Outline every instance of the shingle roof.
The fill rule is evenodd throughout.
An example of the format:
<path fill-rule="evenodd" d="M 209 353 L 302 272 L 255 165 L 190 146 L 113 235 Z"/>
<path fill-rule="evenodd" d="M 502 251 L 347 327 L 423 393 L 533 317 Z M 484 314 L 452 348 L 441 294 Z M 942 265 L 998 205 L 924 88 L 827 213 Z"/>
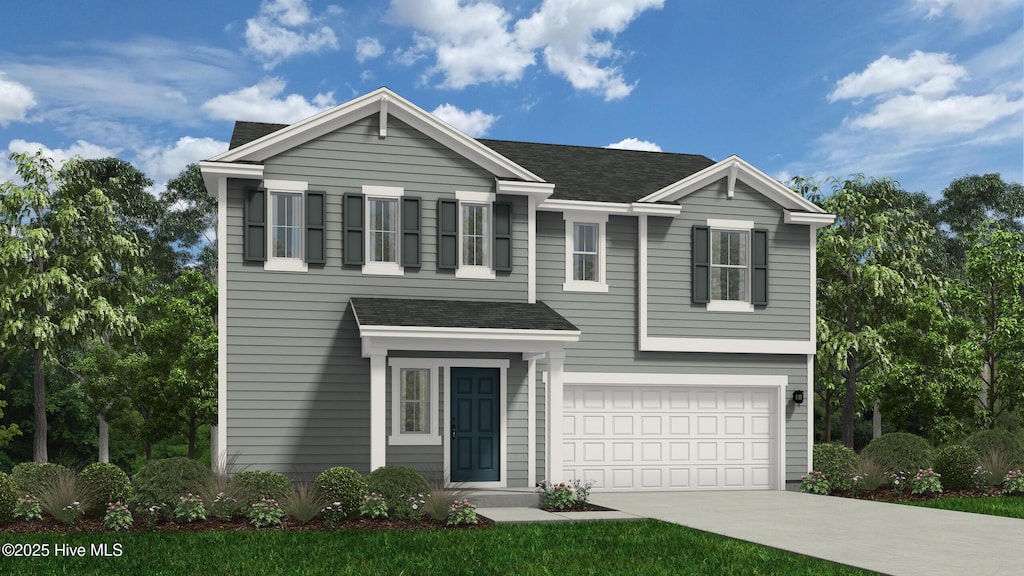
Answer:
<path fill-rule="evenodd" d="M 633 202 L 714 164 L 710 158 L 700 155 L 625 150 L 590 147 L 480 139 L 481 143 L 551 183 L 555 185 L 553 199 L 625 203 Z M 231 139 L 230 150 L 283 128 L 288 125 L 237 121 Z"/>
<path fill-rule="evenodd" d="M 505 302 L 457 300 L 375 298 L 352 297 L 350 301 L 360 326 L 395 326 L 527 330 L 554 330 L 577 331 L 575 326 L 544 303 Z"/>

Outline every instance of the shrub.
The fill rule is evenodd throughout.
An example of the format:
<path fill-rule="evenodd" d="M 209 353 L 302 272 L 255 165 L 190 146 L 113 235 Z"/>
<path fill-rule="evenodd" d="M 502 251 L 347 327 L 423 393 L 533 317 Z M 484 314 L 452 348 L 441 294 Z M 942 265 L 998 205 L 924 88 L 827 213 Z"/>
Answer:
<path fill-rule="evenodd" d="M 367 476 L 367 484 L 370 491 L 382 496 L 386 502 L 390 517 L 398 519 L 408 519 L 417 515 L 412 507 L 414 498 L 419 500 L 429 493 L 430 489 L 426 479 L 420 472 L 412 468 L 396 466 L 385 466 L 376 469 Z"/>
<path fill-rule="evenodd" d="M 979 455 L 981 463 L 981 470 L 979 476 L 979 483 L 983 486 L 999 486 L 1003 481 L 1007 473 L 1014 469 L 1012 463 L 1013 459 L 1009 453 L 999 448 L 991 448 L 989 451 Z"/>
<path fill-rule="evenodd" d="M 8 474 L 0 472 L 0 525 L 5 524 L 13 520 L 18 494 L 15 480 Z"/>
<path fill-rule="evenodd" d="M 451 507 L 447 522 L 447 525 L 478 524 L 478 521 L 475 505 L 464 499 L 454 501 Z"/>
<path fill-rule="evenodd" d="M 207 511 L 213 516 L 223 521 L 230 521 L 235 517 L 243 513 L 243 496 L 240 488 L 233 484 L 229 476 L 225 471 L 217 470 L 210 473 L 205 484 L 199 494 L 206 506 Z"/>
<path fill-rule="evenodd" d="M 883 466 L 870 456 L 861 456 L 853 470 L 853 482 L 855 490 L 873 491 L 887 484 L 891 481 L 891 474 L 888 469 Z"/>
<path fill-rule="evenodd" d="M 359 514 L 359 507 L 368 491 L 367 482 L 358 472 L 350 468 L 338 466 L 324 471 L 316 479 L 314 485 L 321 493 L 326 501 L 332 505 L 332 510 L 347 519 L 357 518 Z"/>
<path fill-rule="evenodd" d="M 261 528 L 269 526 L 279 526 L 285 513 L 281 506 L 274 499 L 262 498 L 260 500 L 251 504 L 247 512 L 247 516 L 252 524 L 257 528 Z"/>
<path fill-rule="evenodd" d="M 243 471 L 234 476 L 231 482 L 237 489 L 245 508 L 250 508 L 252 504 L 268 498 L 277 502 L 283 502 L 293 493 L 292 481 L 282 473 L 271 471 Z"/>
<path fill-rule="evenodd" d="M 972 434 L 965 439 L 963 443 L 974 449 L 978 455 L 984 458 L 992 451 L 999 451 L 1008 461 L 1008 468 L 1015 469 L 1019 467 L 1024 467 L 1024 440 L 1019 436 L 1004 430 L 981 430 Z M 996 479 L 996 485 L 1002 477 Z"/>
<path fill-rule="evenodd" d="M 293 491 L 285 502 L 285 510 L 296 520 L 303 523 L 308 522 L 317 516 L 327 503 L 323 498 L 319 490 L 310 482 L 304 481 L 297 483 L 294 487 Z"/>
<path fill-rule="evenodd" d="M 813 445 L 813 465 L 815 470 L 823 474 L 827 480 L 830 490 L 837 491 L 849 490 L 853 484 L 854 468 L 860 463 L 857 454 L 851 449 L 839 443 L 824 443 Z"/>
<path fill-rule="evenodd" d="M 830 484 L 824 474 L 820 472 L 812 470 L 801 477 L 801 484 L 800 486 L 801 492 L 806 493 L 822 495 L 828 495 L 831 490 Z"/>
<path fill-rule="evenodd" d="M 49 480 L 38 489 L 39 504 L 42 510 L 57 520 L 68 525 L 74 525 L 83 514 L 95 504 L 95 497 L 85 487 L 70 470 L 65 469 L 59 475 Z"/>
<path fill-rule="evenodd" d="M 180 497 L 188 493 L 199 493 L 209 481 L 210 471 L 197 461 L 183 457 L 152 460 L 136 473 L 132 480 L 135 492 L 133 502 L 142 505 L 157 505 L 166 510 L 172 509 L 178 502 Z"/>
<path fill-rule="evenodd" d="M 118 501 L 108 503 L 103 520 L 103 526 L 108 529 L 115 531 L 127 530 L 133 525 L 133 517 L 127 505 Z"/>
<path fill-rule="evenodd" d="M 386 499 L 382 496 L 372 491 L 369 495 L 364 496 L 363 502 L 360 504 L 359 511 L 360 515 L 364 517 L 368 517 L 372 519 L 388 517 L 388 505 Z"/>
<path fill-rule="evenodd" d="M 26 462 L 14 466 L 11 473 L 19 495 L 30 494 L 37 495 L 42 486 L 55 482 L 64 474 L 70 472 L 67 468 L 59 464 L 49 463 Z"/>
<path fill-rule="evenodd" d="M 942 448 L 935 453 L 934 464 L 934 471 L 941 475 L 943 488 L 950 490 L 966 490 L 976 488 L 980 482 L 979 473 L 981 469 L 981 460 L 976 451 L 969 446 L 960 444 L 954 444 Z"/>
<path fill-rule="evenodd" d="M 933 461 L 933 451 L 928 441 L 921 437 L 908 433 L 889 433 L 874 439 L 864 449 L 861 454 L 873 458 L 880 464 L 896 474 L 904 473 L 908 477 L 915 476 L 918 470 L 931 468 Z"/>
<path fill-rule="evenodd" d="M 1002 494 L 1005 495 L 1019 495 L 1024 496 L 1024 473 L 1019 469 L 1008 472 L 1003 483 Z"/>
<path fill-rule="evenodd" d="M 583 509 L 587 502 L 593 482 L 582 483 L 577 479 L 570 483 L 553 484 L 547 481 L 542 482 L 538 490 L 540 494 L 540 508 L 547 510 L 576 510 Z"/>
<path fill-rule="evenodd" d="M 174 509 L 174 515 L 175 519 L 184 523 L 189 523 L 201 520 L 206 520 L 207 516 L 207 512 L 201 497 L 190 492 L 186 495 L 180 497 Z"/>
<path fill-rule="evenodd" d="M 911 490 L 911 494 L 918 495 L 933 495 L 941 493 L 943 490 L 940 479 L 941 475 L 935 472 L 932 468 L 926 470 L 922 469 L 910 480 Z"/>
<path fill-rule="evenodd" d="M 444 475 L 440 473 L 431 474 L 430 485 L 430 490 L 425 499 L 424 506 L 424 511 L 433 519 L 439 521 L 445 521 L 449 516 L 453 505 L 460 500 L 465 500 L 465 491 L 460 488 L 447 486 L 444 481 Z"/>
<path fill-rule="evenodd" d="M 78 480 L 84 488 L 95 496 L 95 503 L 86 513 L 103 511 L 107 509 L 106 504 L 116 502 L 127 502 L 131 495 L 132 488 L 130 479 L 125 472 L 115 465 L 108 463 L 96 462 L 88 466 L 79 473 Z"/>
<path fill-rule="evenodd" d="M 42 509 L 38 498 L 30 494 L 25 494 L 17 498 L 14 514 L 15 518 L 22 518 L 26 520 L 37 520 L 42 518 Z"/>

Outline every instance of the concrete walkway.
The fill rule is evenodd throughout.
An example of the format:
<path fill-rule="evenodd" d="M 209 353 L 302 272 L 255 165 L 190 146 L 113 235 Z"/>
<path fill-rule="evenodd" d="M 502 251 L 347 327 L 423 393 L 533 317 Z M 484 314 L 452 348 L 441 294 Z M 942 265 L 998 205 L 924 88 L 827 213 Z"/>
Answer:
<path fill-rule="evenodd" d="M 897 575 L 1024 575 L 1024 520 L 884 503 L 779 491 L 744 491 L 740 492 L 663 492 L 591 493 L 590 502 L 629 514 L 654 518 L 714 533 L 883 573 Z"/>

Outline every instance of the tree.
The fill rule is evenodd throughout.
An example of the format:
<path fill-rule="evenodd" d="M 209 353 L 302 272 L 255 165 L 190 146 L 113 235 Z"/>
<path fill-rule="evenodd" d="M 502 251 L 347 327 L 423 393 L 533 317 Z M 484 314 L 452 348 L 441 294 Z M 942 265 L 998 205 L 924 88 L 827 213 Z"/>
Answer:
<path fill-rule="evenodd" d="M 1021 184 L 1004 182 L 998 174 L 967 175 L 952 181 L 942 193 L 943 197 L 937 204 L 939 222 L 949 228 L 944 233 L 945 248 L 951 263 L 959 270 L 964 265 L 970 244 L 968 236 L 976 232 L 985 221 L 991 220 L 1001 229 L 1009 232 L 1024 233 L 1024 188 Z"/>
<path fill-rule="evenodd" d="M 169 282 L 181 269 L 192 267 L 199 268 L 212 283 L 216 280 L 217 254 L 216 247 L 217 199 L 208 195 L 198 164 L 194 163 L 188 165 L 177 177 L 168 182 L 166 189 L 160 197 L 161 214 L 155 229 L 154 261 L 157 269 L 163 272 L 164 281 Z"/>
<path fill-rule="evenodd" d="M 854 421 L 861 372 L 876 363 L 888 364 L 890 359 L 879 328 L 891 320 L 891 312 L 900 306 L 923 281 L 924 272 L 920 262 L 923 249 L 934 232 L 931 226 L 917 217 L 907 201 L 907 196 L 892 179 L 868 179 L 861 175 L 845 180 L 831 179 L 831 194 L 826 196 L 816 189 L 807 192 L 807 197 L 838 217 L 833 226 L 818 231 L 818 298 L 819 332 L 818 360 L 837 367 L 843 390 L 841 421 L 843 443 L 852 448 L 854 444 Z"/>
<path fill-rule="evenodd" d="M 16 424 L 12 424 L 8 425 L 0 426 L 0 447 L 6 446 L 15 436 L 21 435 L 21 431 Z M 4 400 L 0 398 L 0 418 L 3 418 L 3 408 L 7 406 L 8 403 Z M 0 383 L 0 392 L 4 391 L 7 387 L 2 383 Z"/>
<path fill-rule="evenodd" d="M 12 154 L 22 186 L 10 181 L 0 184 L 0 228 L 10 232 L 0 236 L 0 341 L 21 345 L 32 353 L 34 421 L 33 457 L 36 462 L 47 462 L 47 427 L 45 362 L 64 346 L 83 341 L 106 332 L 124 332 L 135 326 L 135 319 L 121 304 L 134 298 L 133 285 L 143 253 L 138 237 L 117 224 L 109 186 L 96 182 L 90 165 L 74 158 L 58 168 L 40 152 L 33 154 Z"/>
<path fill-rule="evenodd" d="M 983 394 L 980 400 L 989 427 L 994 427 L 998 416 L 1004 411 L 1024 407 L 1024 234 L 1003 229 L 999 223 L 989 221 L 981 224 L 976 232 L 966 235 L 969 244 L 964 271 L 967 282 L 958 299 L 960 308 L 967 318 L 975 321 L 970 340 L 981 353 L 983 360 L 981 374 Z"/>

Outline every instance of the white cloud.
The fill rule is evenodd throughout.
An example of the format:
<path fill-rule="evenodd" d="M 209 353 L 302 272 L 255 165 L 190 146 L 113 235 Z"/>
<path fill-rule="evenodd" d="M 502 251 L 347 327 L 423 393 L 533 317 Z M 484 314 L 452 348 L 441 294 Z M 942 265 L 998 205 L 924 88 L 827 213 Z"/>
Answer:
<path fill-rule="evenodd" d="M 7 126 L 11 121 L 24 121 L 26 112 L 36 104 L 35 96 L 30 88 L 16 81 L 7 79 L 5 73 L 0 72 L 0 126 Z"/>
<path fill-rule="evenodd" d="M 378 58 L 384 53 L 384 47 L 376 37 L 361 37 L 356 42 L 356 58 L 359 63 L 365 62 L 366 60 Z"/>
<path fill-rule="evenodd" d="M 254 121 L 289 123 L 311 116 L 328 108 L 335 104 L 333 92 L 316 94 L 310 102 L 298 94 L 290 94 L 282 98 L 280 97 L 286 85 L 283 79 L 270 77 L 252 86 L 242 88 L 228 94 L 219 95 L 202 104 L 202 109 L 213 119 L 237 120 L 242 119 Z"/>
<path fill-rule="evenodd" d="M 313 17 L 305 0 L 263 0 L 256 16 L 247 20 L 245 36 L 248 47 L 262 59 L 266 69 L 272 69 L 286 59 L 302 54 L 320 52 L 324 50 L 338 48 L 338 41 L 333 29 L 322 23 L 323 17 Z M 340 8 L 331 5 L 326 12 L 327 17 L 340 14 Z"/>
<path fill-rule="evenodd" d="M 881 103 L 868 113 L 853 119 L 850 123 L 850 127 L 872 130 L 906 131 L 918 134 L 939 136 L 972 134 L 1004 118 L 1020 114 L 1024 109 L 1024 99 L 1008 100 L 1005 94 L 988 94 L 980 96 L 957 95 L 935 100 L 920 94 L 896 96 Z"/>
<path fill-rule="evenodd" d="M 958 81 L 966 76 L 967 72 L 963 67 L 952 63 L 952 59 L 948 54 L 914 51 L 909 58 L 902 60 L 885 55 L 873 62 L 862 72 L 849 74 L 837 82 L 835 90 L 828 97 L 830 102 L 845 99 L 860 98 L 897 91 L 906 90 L 925 95 L 941 96 L 952 90 Z"/>
<path fill-rule="evenodd" d="M 186 136 L 177 140 L 173 145 L 148 147 L 138 151 L 136 155 L 140 169 L 156 183 L 155 189 L 162 190 L 167 181 L 177 176 L 188 164 L 209 158 L 228 149 L 228 143 L 205 137 L 199 138 Z"/>
<path fill-rule="evenodd" d="M 29 142 L 22 139 L 15 139 L 10 141 L 7 149 L 7 153 L 34 153 L 38 150 L 42 150 L 44 155 L 54 160 L 55 163 L 59 164 L 77 156 L 87 159 L 94 159 L 116 157 L 121 150 L 104 147 L 84 140 L 79 140 L 66 148 L 50 148 L 38 142 Z"/>
<path fill-rule="evenodd" d="M 527 68 L 535 64 L 537 51 L 542 51 L 547 70 L 568 80 L 574 89 L 601 92 L 606 100 L 615 100 L 629 95 L 635 85 L 627 82 L 616 63 L 625 57 L 611 41 L 645 10 L 662 7 L 665 0 L 546 0 L 530 16 L 517 20 L 501 6 L 485 0 L 464 3 L 460 0 L 392 0 L 386 19 L 392 23 L 414 28 L 413 45 L 394 51 L 396 62 L 410 66 L 431 54 L 435 60 L 425 77 L 442 74 L 441 87 L 460 89 L 478 83 L 511 83 L 519 81 Z"/>
<path fill-rule="evenodd" d="M 542 48 L 549 71 L 565 77 L 575 89 L 602 92 L 606 101 L 624 98 L 630 94 L 635 85 L 626 82 L 619 67 L 609 64 L 622 56 L 609 40 L 625 29 L 640 13 L 652 8 L 662 8 L 664 0 L 592 0 L 585 2 L 574 0 L 545 0 L 539 10 L 516 25 L 517 37 L 524 46 L 533 49 Z"/>
<path fill-rule="evenodd" d="M 662 150 L 658 144 L 648 141 L 630 137 L 615 143 L 609 144 L 604 148 L 616 149 L 661 152 Z"/>
<path fill-rule="evenodd" d="M 433 115 L 472 137 L 482 137 L 500 117 L 485 113 L 481 110 L 477 109 L 470 112 L 464 111 L 453 105 L 445 103 L 432 110 Z"/>
<path fill-rule="evenodd" d="M 915 0 L 915 6 L 924 11 L 928 18 L 940 17 L 948 13 L 967 24 L 973 26 L 988 18 L 1016 8 L 1019 14 L 1022 0 Z"/>

